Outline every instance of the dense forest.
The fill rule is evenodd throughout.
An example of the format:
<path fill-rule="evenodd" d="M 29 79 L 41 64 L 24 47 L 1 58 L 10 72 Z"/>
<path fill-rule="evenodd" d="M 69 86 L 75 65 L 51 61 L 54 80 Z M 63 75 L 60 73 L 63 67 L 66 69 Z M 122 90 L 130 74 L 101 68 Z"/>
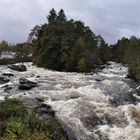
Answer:
<path fill-rule="evenodd" d="M 129 68 L 129 75 L 128 75 L 129 77 L 134 79 L 139 82 L 140 82 L 140 39 L 134 36 L 133 35 L 130 39 L 126 38 L 123 38 L 116 43 L 117 44 L 110 46 L 112 47 L 112 51 L 113 57 L 112 59 L 118 62 L 120 62 L 124 64 L 127 64 Z"/>
<path fill-rule="evenodd" d="M 56 10 L 52 9 L 49 14 L 47 18 L 48 19 L 48 23 L 46 23 L 41 26 L 36 26 L 32 31 L 30 35 L 30 38 L 34 38 L 32 39 L 33 49 L 33 63 L 39 66 L 43 66 L 50 69 L 62 71 L 67 71 L 72 72 L 70 71 L 83 72 L 89 72 L 96 68 L 100 65 L 105 63 L 106 61 L 110 59 L 111 54 L 110 53 L 110 49 L 101 36 L 97 36 L 92 32 L 90 28 L 80 21 L 74 21 L 73 19 L 67 20 L 66 16 L 63 10 L 61 9 L 57 15 Z"/>

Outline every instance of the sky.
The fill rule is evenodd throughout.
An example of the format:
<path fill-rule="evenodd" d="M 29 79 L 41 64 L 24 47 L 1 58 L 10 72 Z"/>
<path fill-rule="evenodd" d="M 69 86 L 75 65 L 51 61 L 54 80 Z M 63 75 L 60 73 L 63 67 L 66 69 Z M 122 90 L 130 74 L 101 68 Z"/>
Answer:
<path fill-rule="evenodd" d="M 112 44 L 117 42 L 117 40 L 123 37 L 129 37 L 133 35 L 140 37 L 140 0 L 0 0 L 0 40 L 5 40 L 11 43 L 17 43 L 26 41 L 31 30 L 35 25 L 40 25 L 47 22 L 46 16 L 48 15 L 50 9 L 54 8 L 58 11 L 60 9 L 64 9 L 65 12 L 68 19 L 82 20 L 87 26 L 89 26 L 96 35 L 100 35 L 104 38 L 107 43 Z"/>

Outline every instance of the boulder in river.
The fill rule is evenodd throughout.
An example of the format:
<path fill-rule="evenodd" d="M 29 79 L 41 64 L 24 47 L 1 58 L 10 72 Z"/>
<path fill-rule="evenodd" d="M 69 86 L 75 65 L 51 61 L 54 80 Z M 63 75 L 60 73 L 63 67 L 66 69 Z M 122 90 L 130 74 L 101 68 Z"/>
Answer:
<path fill-rule="evenodd" d="M 93 129 L 97 126 L 101 124 L 102 124 L 102 120 L 95 114 L 93 114 L 93 115 L 81 118 L 81 120 L 83 124 L 87 129 L 88 127 L 88 130 L 92 130 Z"/>
<path fill-rule="evenodd" d="M 22 90 L 30 90 L 31 89 L 30 85 L 24 84 L 20 85 L 19 84 L 19 89 Z"/>
<path fill-rule="evenodd" d="M 97 79 L 96 77 L 95 81 L 100 82 L 101 82 L 101 79 Z"/>
<path fill-rule="evenodd" d="M 10 81 L 10 80 L 4 77 L 0 77 L 0 84 L 4 84 Z"/>
<path fill-rule="evenodd" d="M 27 80 L 29 79 L 24 78 L 20 78 L 19 81 L 20 84 L 19 87 L 20 90 L 30 90 L 32 88 L 36 87 L 37 85 L 38 84 L 32 81 Z"/>
<path fill-rule="evenodd" d="M 36 97 L 35 99 L 39 102 L 44 102 L 44 100 L 40 98 Z"/>
<path fill-rule="evenodd" d="M 55 111 L 51 108 L 44 107 L 40 106 L 41 107 L 36 108 L 36 113 L 40 114 L 38 115 L 42 115 L 46 118 L 47 117 L 55 117 Z"/>
<path fill-rule="evenodd" d="M 25 65 L 11 65 L 7 67 L 9 68 L 16 71 L 22 72 L 27 70 Z"/>
<path fill-rule="evenodd" d="M 31 98 L 23 97 L 19 99 L 27 106 L 27 107 L 35 109 L 34 110 L 36 114 L 37 112 L 37 115 L 43 117 L 44 118 L 55 117 L 55 112 L 50 105 L 46 104 L 41 101 L 39 101 L 37 100 L 41 98 L 35 97 L 37 98 Z"/>
<path fill-rule="evenodd" d="M 11 77 L 15 75 L 11 73 L 4 73 L 1 75 Z"/>
<path fill-rule="evenodd" d="M 12 86 L 10 85 L 5 85 L 1 88 L 4 88 L 5 93 L 6 92 L 10 92 L 11 89 L 12 91 Z"/>
<path fill-rule="evenodd" d="M 122 93 L 119 93 L 114 95 L 113 98 L 108 101 L 113 105 L 116 106 L 124 105 L 129 103 L 130 104 L 136 104 L 137 101 L 133 95 L 133 93 L 131 92 L 126 92 Z"/>

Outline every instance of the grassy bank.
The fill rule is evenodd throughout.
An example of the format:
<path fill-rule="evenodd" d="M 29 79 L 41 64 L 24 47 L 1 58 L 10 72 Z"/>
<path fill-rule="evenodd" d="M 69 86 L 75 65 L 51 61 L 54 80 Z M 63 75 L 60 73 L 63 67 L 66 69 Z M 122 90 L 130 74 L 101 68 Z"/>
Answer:
<path fill-rule="evenodd" d="M 35 113 L 33 112 L 28 113 L 28 108 L 24 106 L 21 102 L 15 99 L 6 99 L 6 100 L 1 102 L 0 105 L 0 140 L 66 140 L 68 139 L 66 135 L 58 121 L 57 121 L 55 117 L 50 117 L 46 120 L 44 121 L 37 118 Z"/>

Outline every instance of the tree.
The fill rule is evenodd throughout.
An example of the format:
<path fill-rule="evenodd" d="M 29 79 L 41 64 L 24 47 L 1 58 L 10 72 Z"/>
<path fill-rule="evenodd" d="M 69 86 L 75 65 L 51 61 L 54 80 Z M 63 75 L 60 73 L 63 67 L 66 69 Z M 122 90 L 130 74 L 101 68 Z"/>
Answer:
<path fill-rule="evenodd" d="M 52 23 L 56 21 L 57 17 L 56 11 L 55 11 L 53 7 L 52 11 L 51 9 L 47 18 L 49 23 Z"/>
<path fill-rule="evenodd" d="M 62 23 L 66 22 L 67 18 L 66 17 L 63 9 L 62 9 L 58 12 L 57 21 L 61 23 Z"/>
<path fill-rule="evenodd" d="M 31 43 L 36 37 L 37 35 L 38 37 L 38 33 L 40 29 L 40 27 L 41 26 L 37 25 L 31 30 L 31 32 L 28 37 L 27 42 L 27 43 Z"/>
<path fill-rule="evenodd" d="M 21 62 L 23 66 L 24 61 L 25 62 L 31 61 L 31 60 L 30 56 L 31 57 L 30 55 L 32 54 L 32 46 L 30 44 L 26 43 L 18 43 L 20 44 L 16 44 L 14 47 L 14 49 L 13 49 L 16 54 L 15 53 L 15 58 L 14 58 L 16 62 Z"/>
<path fill-rule="evenodd" d="M 98 37 L 97 35 L 97 47 L 98 45 L 100 59 L 101 59 L 103 63 L 105 63 L 111 59 L 112 57 L 111 50 L 108 46 L 108 44 L 106 44 L 103 38 L 99 35 Z"/>
<path fill-rule="evenodd" d="M 8 44 L 8 42 L 7 42 L 3 40 L 3 41 L 0 42 L 0 55 L 3 51 L 4 55 L 5 58 L 7 56 L 7 52 L 8 54 L 10 50 L 10 46 Z"/>
<path fill-rule="evenodd" d="M 123 38 L 117 42 L 118 43 L 114 46 L 113 50 L 116 60 L 120 62 L 128 65 L 129 69 L 129 77 L 133 78 L 138 81 L 140 82 L 140 39 L 134 36 L 132 36 L 132 37 L 128 39 L 129 38 Z"/>

